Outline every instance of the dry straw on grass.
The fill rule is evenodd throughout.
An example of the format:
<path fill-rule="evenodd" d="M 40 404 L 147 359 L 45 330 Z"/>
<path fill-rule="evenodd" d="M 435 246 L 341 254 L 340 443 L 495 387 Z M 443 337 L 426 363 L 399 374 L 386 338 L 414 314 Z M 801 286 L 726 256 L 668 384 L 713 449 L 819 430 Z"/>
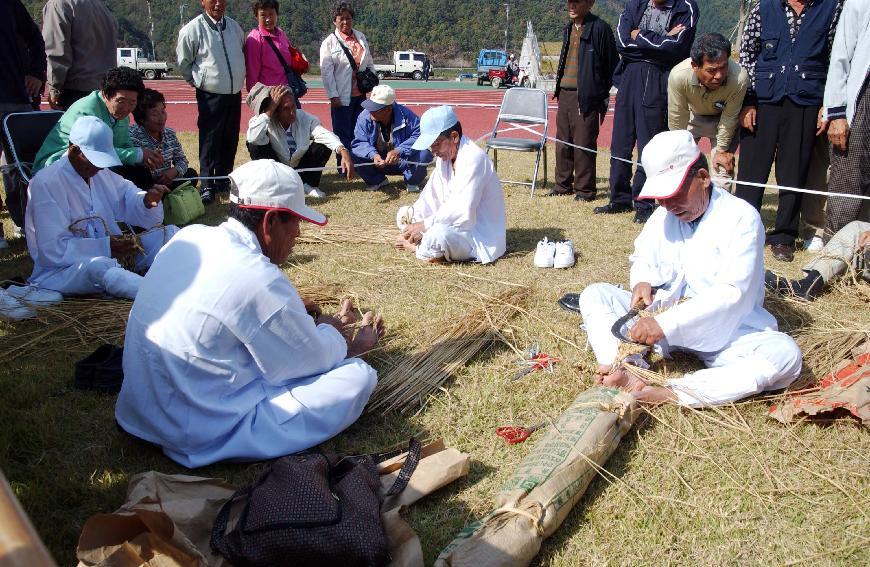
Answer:
<path fill-rule="evenodd" d="M 385 414 L 396 411 L 404 413 L 424 405 L 428 397 L 441 388 L 443 383 L 457 370 L 465 365 L 484 347 L 501 338 L 500 329 L 513 317 L 521 312 L 529 294 L 528 288 L 513 288 L 486 299 L 483 305 L 461 317 L 452 319 L 429 346 L 414 354 L 384 374 L 370 400 L 366 411 Z"/>
<path fill-rule="evenodd" d="M 330 226 L 314 229 L 309 229 L 297 238 L 297 242 L 309 244 L 323 243 L 328 244 L 379 244 L 392 243 L 398 235 L 398 229 L 392 225 L 368 225 L 364 226 Z"/>

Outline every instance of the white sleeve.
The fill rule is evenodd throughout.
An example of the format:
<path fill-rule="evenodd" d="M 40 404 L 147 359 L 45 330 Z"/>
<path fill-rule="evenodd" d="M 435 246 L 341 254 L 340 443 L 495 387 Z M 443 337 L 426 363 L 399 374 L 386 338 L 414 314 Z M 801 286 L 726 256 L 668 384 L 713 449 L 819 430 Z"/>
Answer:
<path fill-rule="evenodd" d="M 246 134 L 246 142 L 256 145 L 265 145 L 270 143 L 268 132 L 268 130 L 271 119 L 267 114 L 263 113 L 250 118 L 248 128 Z"/>
<path fill-rule="evenodd" d="M 334 75 L 335 69 L 335 65 L 332 56 L 330 44 L 330 37 L 328 36 L 322 43 L 320 49 L 320 64 L 322 81 L 328 99 L 340 97 L 336 84 Z"/>
<path fill-rule="evenodd" d="M 179 72 L 187 83 L 195 87 L 192 71 L 196 48 L 193 38 L 195 31 L 191 22 L 179 32 L 177 47 L 177 62 Z"/>
<path fill-rule="evenodd" d="M 865 19 L 860 12 L 865 7 L 857 8 L 855 2 L 846 2 L 838 22 L 832 47 L 825 88 L 823 105 L 826 119 L 845 118 L 847 102 L 847 83 L 856 46 L 864 31 L 860 28 L 864 25 Z"/>
<path fill-rule="evenodd" d="M 146 193 L 131 182 L 112 172 L 107 172 L 103 175 L 110 175 L 114 178 L 107 181 L 114 184 L 113 190 L 120 196 L 114 200 L 114 211 L 116 219 L 120 220 L 132 226 L 151 228 L 163 222 L 164 213 L 162 202 L 155 207 L 150 209 L 145 206 L 144 199 Z M 102 180 L 103 184 L 108 180 Z"/>
<path fill-rule="evenodd" d="M 325 128 L 317 121 L 312 130 L 311 137 L 314 142 L 321 143 L 334 152 L 344 145 L 336 135 Z"/>

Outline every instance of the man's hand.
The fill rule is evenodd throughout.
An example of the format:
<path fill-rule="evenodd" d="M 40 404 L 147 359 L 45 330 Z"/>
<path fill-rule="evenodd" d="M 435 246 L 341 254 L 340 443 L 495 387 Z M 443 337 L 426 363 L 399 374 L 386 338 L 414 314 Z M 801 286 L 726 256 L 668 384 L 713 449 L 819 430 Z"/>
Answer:
<path fill-rule="evenodd" d="M 265 113 L 271 117 L 277 108 L 280 101 L 286 94 L 291 93 L 288 87 L 284 85 L 270 87 L 269 94 L 270 103 Z"/>
<path fill-rule="evenodd" d="M 757 116 L 757 108 L 753 106 L 746 106 L 741 111 L 738 118 L 739 124 L 744 128 L 753 133 L 755 132 Z"/>
<path fill-rule="evenodd" d="M 142 148 L 143 156 L 143 165 L 148 168 L 152 170 L 163 165 L 163 157 L 161 153 L 156 150 L 147 148 Z"/>
<path fill-rule="evenodd" d="M 682 24 L 678 24 L 668 32 L 667 35 L 671 37 L 678 35 L 678 34 L 686 29 L 686 27 Z"/>
<path fill-rule="evenodd" d="M 384 159 L 378 154 L 376 153 L 372 159 L 373 164 L 374 162 L 375 167 L 381 168 L 385 167 L 386 163 Z"/>
<path fill-rule="evenodd" d="M 319 325 L 323 324 L 331 326 L 337 330 L 344 338 L 349 348 L 351 341 L 351 334 L 344 323 L 336 317 L 321 314 L 315 318 L 315 324 Z"/>
<path fill-rule="evenodd" d="M 824 107 L 819 109 L 817 120 L 817 127 L 816 136 L 820 136 L 824 133 L 828 126 L 828 121 L 823 118 L 824 114 Z"/>
<path fill-rule="evenodd" d="M 158 178 L 158 183 L 160 184 L 169 186 L 179 174 L 178 170 L 173 167 L 171 167 L 163 172 L 162 172 Z"/>
<path fill-rule="evenodd" d="M 735 157 L 733 153 L 727 151 L 717 150 L 713 160 L 713 168 L 715 173 L 717 169 L 724 169 L 728 175 L 733 175 L 735 164 Z"/>
<path fill-rule="evenodd" d="M 64 110 L 60 106 L 59 102 L 60 92 L 49 89 L 47 96 L 47 100 L 51 109 L 56 110 Z"/>
<path fill-rule="evenodd" d="M 858 248 L 860 250 L 867 246 L 870 246 L 870 231 L 865 231 L 859 235 L 857 242 Z"/>
<path fill-rule="evenodd" d="M 390 151 L 389 151 L 383 161 L 387 165 L 395 165 L 399 163 L 400 156 L 400 152 L 395 149 Z"/>
<path fill-rule="evenodd" d="M 630 32 L 630 33 L 632 40 L 635 40 L 640 31 L 639 29 L 635 29 Z"/>
<path fill-rule="evenodd" d="M 355 357 L 360 355 L 372 349 L 383 336 L 385 331 L 384 321 L 380 315 L 373 312 L 366 312 L 363 316 L 360 326 L 348 349 L 348 358 Z"/>
<path fill-rule="evenodd" d="M 333 97 L 331 98 L 330 99 L 330 103 L 331 107 L 336 108 L 340 107 L 342 106 L 340 97 Z"/>
<path fill-rule="evenodd" d="M 164 195 L 171 191 L 165 185 L 155 184 L 146 193 L 144 197 L 144 205 L 149 209 L 156 207 L 161 201 Z"/>
<path fill-rule="evenodd" d="M 831 120 L 828 126 L 828 138 L 833 146 L 840 151 L 846 151 L 847 149 L 849 135 L 850 131 L 847 119 L 843 118 Z"/>
<path fill-rule="evenodd" d="M 303 304 L 307 313 L 313 317 L 316 321 L 322 314 L 322 309 L 315 303 L 311 300 L 306 298 L 302 298 Z"/>
<path fill-rule="evenodd" d="M 654 317 L 639 318 L 637 323 L 629 330 L 629 337 L 635 341 L 650 346 L 654 345 L 664 338 L 664 333 Z"/>
<path fill-rule="evenodd" d="M 645 308 L 652 304 L 652 288 L 651 284 L 644 282 L 640 282 L 634 286 L 632 291 L 631 308 Z"/>
<path fill-rule="evenodd" d="M 355 177 L 355 168 L 351 154 L 347 149 L 343 147 L 339 149 L 339 154 L 341 157 L 341 162 L 340 169 L 345 175 L 347 180 L 350 181 Z"/>
<path fill-rule="evenodd" d="M 30 97 L 34 97 L 40 95 L 42 90 L 43 81 L 36 77 L 27 74 L 24 78 L 24 83 L 25 89 L 27 93 Z"/>
<path fill-rule="evenodd" d="M 407 240 L 415 244 L 419 244 L 421 242 L 423 233 L 425 230 L 425 226 L 423 222 L 407 224 L 402 232 L 402 236 Z"/>
<path fill-rule="evenodd" d="M 131 238 L 123 236 L 110 236 L 110 249 L 112 257 L 118 260 L 125 260 L 133 256 L 137 251 L 135 241 Z"/>

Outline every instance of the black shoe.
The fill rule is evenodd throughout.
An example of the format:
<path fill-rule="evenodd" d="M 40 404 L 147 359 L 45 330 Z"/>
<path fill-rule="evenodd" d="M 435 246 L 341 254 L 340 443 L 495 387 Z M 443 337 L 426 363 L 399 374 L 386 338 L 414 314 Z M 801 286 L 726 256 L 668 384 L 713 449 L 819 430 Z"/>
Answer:
<path fill-rule="evenodd" d="M 773 257 L 778 261 L 787 262 L 792 262 L 794 258 L 794 246 L 785 244 L 772 244 L 770 245 Z"/>
<path fill-rule="evenodd" d="M 548 197 L 553 197 L 566 196 L 571 194 L 571 192 L 567 191 L 551 190 L 550 192 L 545 195 Z"/>
<path fill-rule="evenodd" d="M 774 273 L 766 269 L 764 279 L 764 285 L 769 291 L 781 294 L 787 294 L 790 292 L 791 288 L 789 280 Z"/>
<path fill-rule="evenodd" d="M 590 195 L 581 193 L 576 193 L 573 200 L 580 202 L 590 202 L 594 201 L 596 197 L 594 194 Z"/>
<path fill-rule="evenodd" d="M 562 308 L 568 311 L 576 313 L 580 313 L 580 307 L 579 302 L 580 294 L 576 293 L 567 293 L 557 300 L 557 304 Z"/>
<path fill-rule="evenodd" d="M 123 369 L 122 364 L 123 348 L 105 344 L 96 349 L 93 353 L 75 364 L 74 386 L 79 389 L 96 391 L 102 393 L 119 393 L 123 380 Z"/>
<path fill-rule="evenodd" d="M 633 222 L 639 224 L 645 224 L 650 217 L 653 213 L 655 209 L 637 209 L 635 215 Z"/>
<path fill-rule="evenodd" d="M 612 203 L 608 203 L 608 204 L 594 208 L 593 211 L 594 214 L 615 214 L 627 212 L 630 212 L 632 209 L 631 205 L 621 205 Z"/>
<path fill-rule="evenodd" d="M 203 205 L 208 205 L 214 201 L 214 194 L 211 188 L 204 188 L 201 192 L 201 198 Z"/>

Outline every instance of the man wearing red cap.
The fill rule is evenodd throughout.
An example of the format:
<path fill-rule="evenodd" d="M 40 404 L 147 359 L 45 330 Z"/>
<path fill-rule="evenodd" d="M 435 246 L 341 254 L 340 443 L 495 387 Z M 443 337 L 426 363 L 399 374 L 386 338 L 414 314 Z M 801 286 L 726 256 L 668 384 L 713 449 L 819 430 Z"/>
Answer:
<path fill-rule="evenodd" d="M 589 285 L 577 299 L 576 306 L 583 316 L 588 337 L 599 364 L 599 382 L 633 391 L 639 400 L 652 403 L 668 401 L 699 407 L 729 403 L 759 392 L 785 388 L 801 374 L 801 353 L 791 337 L 777 331 L 777 321 L 764 309 L 763 228 L 759 214 L 752 206 L 711 182 L 706 160 L 688 131 L 676 130 L 657 134 L 646 148 L 641 160 L 648 178 L 638 198 L 658 201 L 660 207 L 653 213 L 636 241 L 630 260 L 631 292 L 606 283 Z M 695 354 L 708 368 L 666 382 L 664 386 L 651 386 L 630 371 L 632 362 L 613 368 L 620 340 L 610 331 L 616 321 L 635 306 L 658 314 L 642 318 L 628 331 L 631 340 L 654 348 L 667 357 L 669 351 L 679 350 Z"/>
<path fill-rule="evenodd" d="M 251 161 L 232 172 L 229 219 L 215 228 L 195 224 L 182 229 L 157 257 L 131 309 L 126 332 L 123 364 L 125 379 L 116 407 L 116 419 L 124 431 L 161 446 L 168 457 L 190 469 L 223 460 L 264 460 L 300 451 L 327 440 L 352 424 L 360 416 L 376 384 L 376 371 L 356 356 L 371 349 L 385 332 L 380 316 L 368 311 L 359 322 L 349 299 L 336 316 L 326 316 L 314 305 L 305 303 L 279 266 L 285 262 L 298 236 L 301 221 L 324 225 L 327 218 L 305 204 L 302 179 L 291 167 L 272 160 Z"/>

